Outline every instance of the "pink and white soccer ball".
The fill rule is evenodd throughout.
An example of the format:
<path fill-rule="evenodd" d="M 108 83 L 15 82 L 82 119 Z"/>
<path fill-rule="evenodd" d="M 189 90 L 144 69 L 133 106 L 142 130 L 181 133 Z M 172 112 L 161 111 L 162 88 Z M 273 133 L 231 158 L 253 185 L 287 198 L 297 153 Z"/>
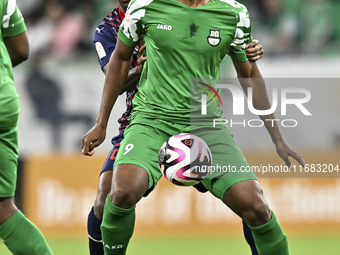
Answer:
<path fill-rule="evenodd" d="M 212 164 L 212 155 L 209 147 L 203 139 L 195 135 L 187 133 L 181 133 L 173 136 L 166 140 L 160 149 L 158 159 L 159 167 L 163 175 L 171 182 L 176 185 L 183 186 L 190 186 L 198 184 L 201 181 L 208 176 L 210 168 Z"/>

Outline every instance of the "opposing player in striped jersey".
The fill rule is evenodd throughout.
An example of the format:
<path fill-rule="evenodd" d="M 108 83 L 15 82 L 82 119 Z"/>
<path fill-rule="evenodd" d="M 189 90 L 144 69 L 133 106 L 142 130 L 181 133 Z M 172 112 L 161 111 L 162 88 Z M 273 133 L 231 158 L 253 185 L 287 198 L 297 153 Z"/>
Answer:
<path fill-rule="evenodd" d="M 0 0 L 0 237 L 12 254 L 19 255 L 23 254 L 28 255 L 50 255 L 52 253 L 39 229 L 30 221 L 26 217 L 15 205 L 14 196 L 16 188 L 17 174 L 18 146 L 18 131 L 17 126 L 19 111 L 18 97 L 14 83 L 13 68 L 27 59 L 29 54 L 29 45 L 24 20 L 18 7 L 15 0 Z"/>
<path fill-rule="evenodd" d="M 145 61 L 146 58 L 142 56 L 144 47 L 139 52 L 139 47 L 137 46 L 134 51 L 130 65 L 130 69 L 128 79 L 122 93 L 126 90 L 126 110 L 118 120 L 119 125 L 119 134 L 111 139 L 113 147 L 103 165 L 100 175 L 97 194 L 95 202 L 88 216 L 88 222 L 87 226 L 89 239 L 89 249 L 91 255 L 100 255 L 104 254 L 100 227 L 102 220 L 104 206 L 107 195 L 110 191 L 111 187 L 112 173 L 114 162 L 121 143 L 124 137 L 124 131 L 129 123 L 128 118 L 130 115 L 132 108 L 132 100 L 138 89 L 136 86 L 139 80 L 141 71 L 141 62 L 138 66 L 138 61 Z M 95 29 L 93 40 L 98 56 L 98 60 L 102 70 L 106 75 L 109 60 L 116 46 L 118 31 L 122 21 L 125 16 L 126 9 L 130 0 L 126 1 L 118 0 L 119 6 L 116 8 L 104 18 L 102 23 Z"/>
<path fill-rule="evenodd" d="M 125 91 L 127 88 L 127 101 L 126 99 L 127 110 L 118 121 L 120 124 L 119 135 L 112 139 L 113 147 L 106 160 L 102 169 L 98 186 L 98 191 L 95 203 L 88 217 L 88 228 L 90 252 L 93 255 L 104 254 L 101 239 L 101 235 L 100 226 L 102 217 L 102 213 L 106 197 L 110 190 L 113 166 L 119 147 L 124 135 L 124 130 L 128 123 L 127 117 L 128 118 L 132 109 L 131 102 L 134 95 L 137 91 L 137 87 L 131 88 L 139 79 L 140 70 L 137 66 L 137 47 L 134 52 L 127 83 L 124 89 Z M 98 59 L 102 70 L 106 75 L 107 69 L 107 64 L 112 53 L 116 46 L 118 29 L 124 17 L 127 6 L 130 1 L 119 1 L 120 5 L 104 18 L 103 22 L 96 28 L 93 41 L 98 54 Z M 247 55 L 251 61 L 255 61 L 261 58 L 263 53 L 261 45 L 259 45 L 258 41 L 254 41 L 247 45 Z M 248 226 L 244 224 L 245 233 L 248 233 L 248 242 L 252 250 L 253 255 L 257 254 L 255 245 L 252 239 Z M 140 54 L 139 59 L 144 62 L 145 58 Z"/>

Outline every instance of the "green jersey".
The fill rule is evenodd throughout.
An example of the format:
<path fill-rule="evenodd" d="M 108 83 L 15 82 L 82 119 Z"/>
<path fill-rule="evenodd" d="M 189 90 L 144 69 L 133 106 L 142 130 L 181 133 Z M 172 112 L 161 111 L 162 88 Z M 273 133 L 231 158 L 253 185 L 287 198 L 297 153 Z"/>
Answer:
<path fill-rule="evenodd" d="M 16 116 L 19 111 L 18 105 L 12 102 L 18 97 L 14 84 L 13 70 L 11 60 L 8 52 L 4 43 L 3 38 L 15 36 L 20 34 L 27 30 L 23 18 L 19 9 L 18 8 L 15 0 L 0 0 L 0 13 L 1 15 L 0 20 L 1 24 L 0 29 L 0 93 L 0 123 L 1 127 L 9 125 L 15 125 L 16 121 Z M 12 117 L 12 120 L 8 119 Z"/>
<path fill-rule="evenodd" d="M 119 38 L 126 46 L 133 47 L 139 42 L 141 34 L 146 45 L 147 60 L 143 70 L 139 86 L 139 91 L 133 100 L 133 109 L 131 117 L 140 116 L 151 118 L 157 118 L 170 120 L 178 122 L 188 123 L 193 116 L 200 116 L 201 108 L 200 100 L 203 90 L 199 89 L 198 79 L 218 79 L 220 75 L 220 64 L 228 51 L 237 61 L 247 61 L 244 46 L 252 40 L 250 33 L 251 28 L 248 11 L 243 5 L 231 0 L 211 0 L 206 5 L 197 7 L 190 7 L 176 0 L 135 0 L 130 2 L 125 18 L 119 31 Z M 219 105 L 215 103 L 216 95 L 207 100 L 207 118 L 223 117 Z M 197 84 L 197 89 L 191 85 L 193 81 Z M 213 87 L 215 84 L 207 84 Z"/>

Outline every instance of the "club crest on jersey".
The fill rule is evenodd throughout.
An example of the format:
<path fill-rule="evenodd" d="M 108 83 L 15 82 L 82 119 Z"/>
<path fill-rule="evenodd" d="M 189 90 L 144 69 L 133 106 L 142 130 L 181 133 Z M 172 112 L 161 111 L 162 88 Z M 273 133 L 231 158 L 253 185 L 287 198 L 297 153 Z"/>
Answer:
<path fill-rule="evenodd" d="M 207 38 L 209 44 L 214 47 L 220 44 L 221 40 L 220 34 L 220 30 L 214 30 L 210 29 L 210 33 L 208 37 Z"/>

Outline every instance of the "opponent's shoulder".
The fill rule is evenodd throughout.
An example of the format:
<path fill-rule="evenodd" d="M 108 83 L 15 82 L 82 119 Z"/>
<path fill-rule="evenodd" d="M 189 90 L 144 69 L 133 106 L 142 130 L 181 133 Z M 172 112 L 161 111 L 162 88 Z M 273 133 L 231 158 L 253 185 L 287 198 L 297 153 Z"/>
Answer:
<path fill-rule="evenodd" d="M 94 40 L 100 40 L 95 38 L 98 38 L 113 37 L 117 36 L 118 31 L 124 17 L 120 17 L 119 13 L 118 8 L 114 8 L 108 15 L 104 17 L 102 23 L 101 23 L 95 28 L 94 33 Z"/>
<path fill-rule="evenodd" d="M 118 25 L 119 26 L 124 18 L 124 16 L 121 16 L 120 13 L 118 6 L 117 8 L 113 9 L 110 13 L 103 18 L 103 23 L 110 24 L 108 25 L 114 26 Z"/>

